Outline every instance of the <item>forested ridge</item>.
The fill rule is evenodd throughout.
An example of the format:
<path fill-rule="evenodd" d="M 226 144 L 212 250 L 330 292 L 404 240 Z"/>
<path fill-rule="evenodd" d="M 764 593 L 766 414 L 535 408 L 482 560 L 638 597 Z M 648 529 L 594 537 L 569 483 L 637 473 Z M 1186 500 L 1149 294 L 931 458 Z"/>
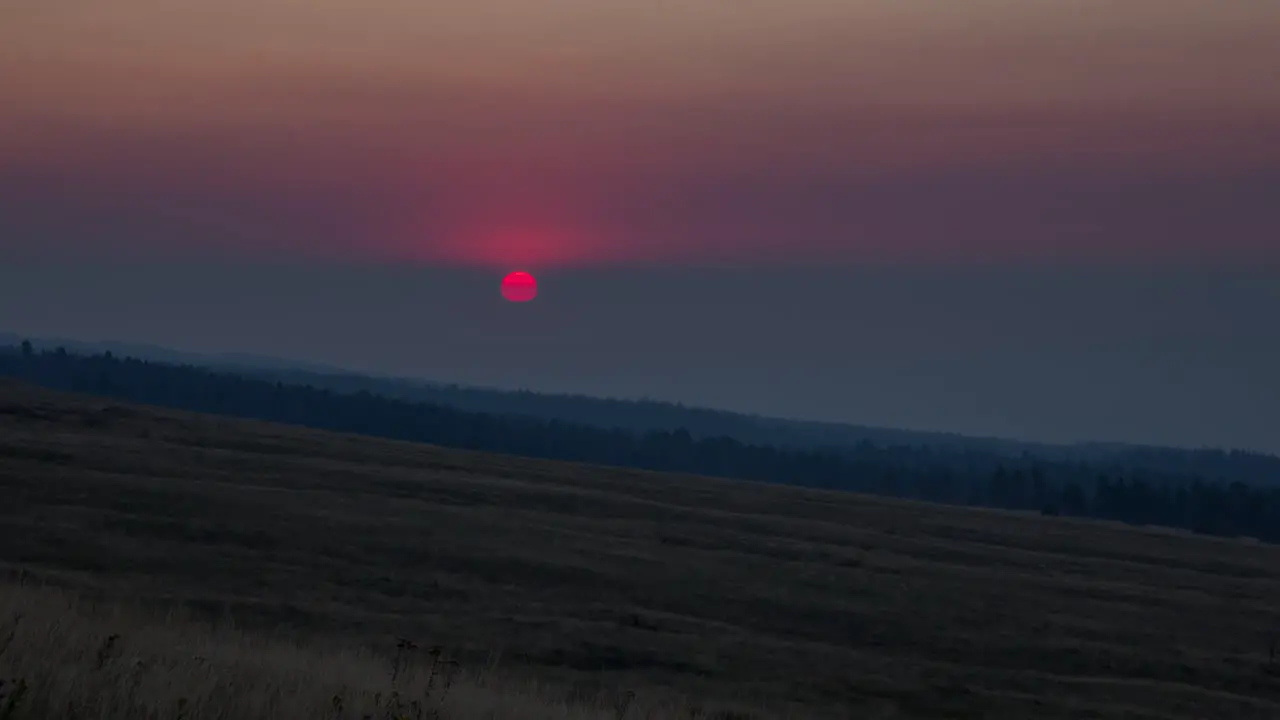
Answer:
<path fill-rule="evenodd" d="M 30 339 L 35 348 L 55 350 L 60 346 L 75 354 L 92 355 L 107 353 L 168 364 L 192 366 L 293 385 L 309 385 L 343 394 L 364 392 L 395 399 L 490 414 L 527 416 L 639 433 L 655 430 L 686 430 L 695 438 L 731 437 L 743 443 L 843 453 L 866 442 L 885 447 L 911 446 L 950 451 L 981 451 L 1016 458 L 1028 453 L 1045 460 L 1080 461 L 1117 470 L 1158 470 L 1263 485 L 1280 484 L 1280 457 L 1263 453 L 1207 448 L 1195 449 L 1099 442 L 1060 444 L 842 423 L 781 418 L 693 406 L 653 399 L 629 399 L 449 384 L 409 378 L 365 374 L 293 360 L 232 353 L 200 354 L 147 345 L 50 339 Z M 22 337 L 0 332 L 0 346 L 20 344 Z"/>
<path fill-rule="evenodd" d="M 829 450 L 838 453 L 866 442 L 881 446 L 909 446 L 951 451 L 979 451 L 1015 458 L 1027 453 L 1046 459 L 1099 463 L 1114 467 L 1132 467 L 1228 478 L 1255 484 L 1280 483 L 1280 457 L 1263 453 L 1205 448 L 1195 449 L 1094 442 L 1055 444 L 937 432 L 761 416 L 647 399 L 624 399 L 467 386 L 295 368 L 240 366 L 229 371 L 291 384 L 310 385 L 343 393 L 366 392 L 412 402 L 443 405 L 469 411 L 508 415 L 516 414 L 607 428 L 621 428 L 637 432 L 686 429 L 694 438 L 731 437 L 746 443 L 792 448 Z"/>
<path fill-rule="evenodd" d="M 1268 475 L 1277 458 L 1255 453 L 1169 451 L 1133 449 L 1091 458 L 1086 454 L 1010 452 L 980 447 L 896 445 L 868 441 L 827 448 L 783 447 L 675 429 L 611 428 L 528 415 L 481 412 L 375 394 L 365 390 L 347 392 L 306 384 L 293 384 L 242 373 L 116 357 L 110 353 L 92 355 L 72 353 L 62 349 L 37 351 L 28 344 L 0 350 L 0 374 L 52 389 L 93 394 L 131 402 L 498 453 L 708 475 L 861 492 L 932 501 L 1172 526 L 1215 535 L 1252 537 L 1273 542 L 1280 541 L 1280 478 Z"/>

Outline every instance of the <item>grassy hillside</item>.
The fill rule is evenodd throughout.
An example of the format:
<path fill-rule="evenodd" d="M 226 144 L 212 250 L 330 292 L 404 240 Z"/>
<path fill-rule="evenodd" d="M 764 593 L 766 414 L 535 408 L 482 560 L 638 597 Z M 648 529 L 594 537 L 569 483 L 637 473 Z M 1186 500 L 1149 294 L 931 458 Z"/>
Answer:
<path fill-rule="evenodd" d="M 706 717 L 730 720 L 733 706 L 695 706 L 676 698 L 641 699 L 622 691 L 587 697 L 568 697 L 532 683 L 502 678 L 497 673 L 467 671 L 435 648 L 406 646 L 392 653 L 317 641 L 301 644 L 244 632 L 233 627 L 214 627 L 179 616 L 149 613 L 127 605 L 94 606 L 68 591 L 0 583 L 0 716 L 10 720 L 58 718 L 94 718 L 98 720 L 203 720 L 213 718 L 303 720 L 616 720 L 621 709 L 628 717 L 685 718 L 701 708 Z"/>
<path fill-rule="evenodd" d="M 1280 548 L 1093 522 L 949 507 L 779 486 L 518 459 L 129 406 L 6 384 L 0 388 L 0 561 L 11 571 L 101 597 L 183 605 L 200 618 L 234 617 L 242 626 L 280 636 L 388 648 L 398 636 L 448 647 L 465 667 L 480 667 L 500 652 L 504 668 L 585 692 L 629 687 L 646 696 L 675 691 L 806 715 L 858 713 L 855 717 L 1094 718 L 1272 718 L 1280 716 L 1280 678 L 1269 671 L 1269 648 L 1280 624 Z"/>

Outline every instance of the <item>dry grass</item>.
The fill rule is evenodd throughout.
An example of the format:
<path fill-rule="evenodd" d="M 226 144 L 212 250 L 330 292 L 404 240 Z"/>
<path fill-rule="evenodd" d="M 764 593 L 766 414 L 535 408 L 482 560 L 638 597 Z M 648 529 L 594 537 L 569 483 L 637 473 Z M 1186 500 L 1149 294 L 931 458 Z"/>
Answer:
<path fill-rule="evenodd" d="M 308 645 L 260 637 L 231 628 L 218 628 L 175 615 L 159 616 L 120 605 L 96 606 L 66 591 L 0 584 L 0 719 L 41 718 L 127 720 L 267 720 L 616 720 L 623 718 L 734 718 L 732 710 L 705 710 L 668 700 L 639 699 L 626 690 L 567 704 L 549 689 L 504 679 L 492 670 L 479 673 L 464 670 L 440 648 L 423 648 L 404 640 L 387 653 L 322 644 Z"/>
<path fill-rule="evenodd" d="M 506 677 L 539 678 L 546 698 L 567 699 L 634 687 L 643 699 L 675 695 L 737 701 L 782 715 L 839 717 L 1182 720 L 1280 718 L 1280 677 L 1270 671 L 1269 647 L 1280 630 L 1280 547 L 1038 515 L 964 509 L 784 487 L 526 460 L 127 406 L 0 385 L 0 571 L 8 569 L 103 599 L 130 597 L 154 607 L 182 606 L 200 620 L 232 617 L 241 628 L 328 647 L 392 647 L 398 635 L 450 647 L 465 668 L 483 667 L 500 650 Z M 386 691 L 384 670 L 353 671 L 367 692 Z"/>

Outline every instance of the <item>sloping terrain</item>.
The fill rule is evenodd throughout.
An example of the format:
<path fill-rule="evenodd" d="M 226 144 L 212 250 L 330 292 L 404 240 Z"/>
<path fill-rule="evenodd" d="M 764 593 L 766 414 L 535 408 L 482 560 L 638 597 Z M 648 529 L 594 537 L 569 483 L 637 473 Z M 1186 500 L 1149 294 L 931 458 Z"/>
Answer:
<path fill-rule="evenodd" d="M 334 643 L 323 637 L 283 639 L 192 619 L 181 613 L 133 607 L 129 602 L 91 603 L 75 592 L 17 582 L 0 582 L 0 716 L 7 720 L 87 719 L 102 720 L 615 720 L 689 720 L 773 719 L 754 708 L 731 704 L 713 704 L 647 691 L 640 696 L 621 688 L 589 696 L 506 676 L 498 668 L 460 668 L 448 654 L 431 647 L 368 648 Z"/>
<path fill-rule="evenodd" d="M 448 646 L 478 663 L 498 650 L 507 666 L 530 667 L 543 677 L 586 684 L 673 687 L 711 697 L 734 697 L 764 706 L 799 703 L 814 710 L 847 707 L 882 717 L 1280 718 L 1280 677 L 1268 668 L 1273 637 L 1280 628 L 1280 547 L 1034 515 L 955 508 L 787 487 L 510 458 L 126 405 L 0 384 L 0 560 L 10 571 L 107 595 L 171 602 L 292 632 L 378 639 L 400 636 Z"/>

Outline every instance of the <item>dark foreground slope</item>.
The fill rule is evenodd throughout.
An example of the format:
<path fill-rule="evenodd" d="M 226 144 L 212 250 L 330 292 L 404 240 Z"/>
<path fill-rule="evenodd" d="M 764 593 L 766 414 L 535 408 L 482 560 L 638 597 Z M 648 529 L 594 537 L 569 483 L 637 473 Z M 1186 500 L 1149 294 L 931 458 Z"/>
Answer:
<path fill-rule="evenodd" d="M 4 384 L 0 389 L 0 559 L 10 571 L 111 595 L 181 602 L 217 617 L 227 614 L 296 633 L 378 639 L 405 636 L 457 648 L 464 662 L 479 662 L 499 650 L 507 667 L 528 666 L 545 678 L 641 688 L 664 686 L 764 705 L 793 701 L 816 710 L 846 705 L 864 712 L 854 717 L 1097 718 L 1280 718 L 1280 678 L 1268 671 L 1268 648 L 1280 624 L 1280 548 L 1037 515 L 963 509 L 779 486 L 524 460 L 129 406 Z"/>

